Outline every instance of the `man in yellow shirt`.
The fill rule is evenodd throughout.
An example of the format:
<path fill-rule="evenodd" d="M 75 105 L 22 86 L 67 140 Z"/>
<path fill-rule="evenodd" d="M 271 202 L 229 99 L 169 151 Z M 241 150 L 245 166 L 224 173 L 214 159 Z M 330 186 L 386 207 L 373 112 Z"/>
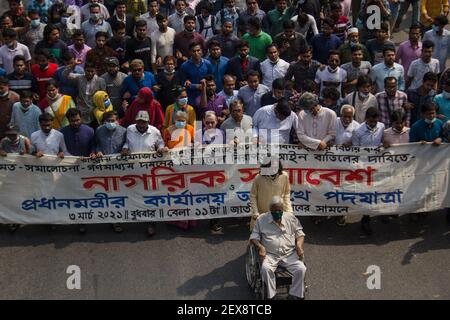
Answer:
<path fill-rule="evenodd" d="M 252 218 L 250 224 L 250 230 L 252 230 L 258 217 L 261 213 L 270 212 L 270 201 L 275 196 L 281 197 L 283 201 L 283 211 L 292 213 L 293 211 L 290 198 L 291 196 L 291 191 L 288 174 L 284 172 L 281 164 L 278 158 L 274 156 L 265 158 L 262 164 L 260 174 L 257 175 L 253 183 L 250 194 L 250 199 L 252 214 Z"/>
<path fill-rule="evenodd" d="M 434 21 L 434 18 L 441 14 L 448 15 L 449 11 L 449 4 L 448 0 L 421 0 L 420 17 L 420 22 L 423 27 L 422 33 L 423 33 L 431 29 L 432 25 Z"/>

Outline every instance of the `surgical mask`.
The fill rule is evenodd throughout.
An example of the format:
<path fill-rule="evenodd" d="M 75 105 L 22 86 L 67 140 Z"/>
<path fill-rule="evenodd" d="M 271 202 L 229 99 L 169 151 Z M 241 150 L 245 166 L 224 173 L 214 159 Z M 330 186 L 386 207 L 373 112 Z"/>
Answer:
<path fill-rule="evenodd" d="M 185 127 L 186 123 L 185 121 L 176 121 L 175 124 L 176 128 L 181 129 Z"/>
<path fill-rule="evenodd" d="M 108 122 L 106 123 L 106 127 L 108 130 L 112 130 L 111 131 L 116 129 L 117 125 L 117 123 L 115 122 Z"/>
<path fill-rule="evenodd" d="M 90 14 L 90 16 L 91 20 L 96 21 L 100 20 L 101 16 L 100 14 Z"/>
<path fill-rule="evenodd" d="M 367 99 L 369 97 L 369 93 L 367 93 L 359 92 L 360 97 L 364 99 Z"/>
<path fill-rule="evenodd" d="M 30 23 L 32 27 L 36 28 L 37 27 L 40 25 L 40 19 L 35 19 L 31 20 L 31 23 Z"/>
<path fill-rule="evenodd" d="M 9 92 L 10 91 L 5 91 L 4 93 L 0 93 L 0 97 L 4 97 L 8 96 Z"/>
<path fill-rule="evenodd" d="M 66 25 L 68 21 L 68 17 L 62 17 L 61 19 L 61 23 L 62 25 Z"/>
<path fill-rule="evenodd" d="M 304 109 L 304 112 L 308 115 L 312 115 L 312 110 L 310 109 Z"/>
<path fill-rule="evenodd" d="M 428 119 L 424 119 L 424 121 L 428 124 L 433 124 L 436 120 L 436 118 L 431 119 L 433 120 Z"/>
<path fill-rule="evenodd" d="M 111 105 L 111 101 L 109 99 L 105 101 L 104 102 L 104 107 L 106 107 L 106 108 L 110 106 Z"/>
<path fill-rule="evenodd" d="M 438 26 L 434 24 L 433 23 L 432 28 L 435 32 L 439 32 L 440 30 L 440 26 Z"/>
<path fill-rule="evenodd" d="M 167 74 L 174 74 L 175 72 L 175 70 L 169 71 L 166 69 L 163 71 Z"/>
<path fill-rule="evenodd" d="M 444 91 L 443 90 L 443 94 L 442 92 L 444 98 L 446 99 L 450 99 L 450 92 Z"/>
<path fill-rule="evenodd" d="M 182 98 L 178 99 L 178 104 L 182 106 L 182 105 L 186 105 L 188 102 L 188 98 L 186 97 L 187 98 Z"/>
<path fill-rule="evenodd" d="M 349 43 L 351 47 L 356 47 L 354 46 L 358 45 L 358 42 L 352 41 L 349 42 Z"/>
<path fill-rule="evenodd" d="M 274 220 L 281 220 L 283 213 L 283 211 L 271 211 L 271 214 Z"/>

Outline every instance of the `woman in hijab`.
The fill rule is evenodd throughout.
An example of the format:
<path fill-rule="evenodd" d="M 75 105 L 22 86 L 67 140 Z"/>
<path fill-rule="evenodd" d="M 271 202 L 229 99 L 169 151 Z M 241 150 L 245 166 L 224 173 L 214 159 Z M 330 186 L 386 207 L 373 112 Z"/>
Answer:
<path fill-rule="evenodd" d="M 97 122 L 99 126 L 103 123 L 102 118 L 103 120 L 103 114 L 106 112 L 113 111 L 113 106 L 109 98 L 109 95 L 104 91 L 98 91 L 94 94 L 93 98 L 93 102 L 94 108 L 93 113 Z"/>
<path fill-rule="evenodd" d="M 160 103 L 154 99 L 151 89 L 147 87 L 144 87 L 139 90 L 137 97 L 127 109 L 124 117 L 120 122 L 121 126 L 127 127 L 131 125 L 136 123 L 135 119 L 139 111 L 143 110 L 148 112 L 150 120 L 149 124 L 155 127 L 159 130 L 161 130 L 164 120 L 164 115 Z"/>

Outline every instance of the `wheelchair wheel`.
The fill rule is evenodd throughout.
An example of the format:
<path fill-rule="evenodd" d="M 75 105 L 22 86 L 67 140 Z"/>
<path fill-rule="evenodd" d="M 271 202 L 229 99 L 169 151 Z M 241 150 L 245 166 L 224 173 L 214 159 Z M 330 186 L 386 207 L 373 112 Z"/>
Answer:
<path fill-rule="evenodd" d="M 259 258 L 258 253 L 255 246 L 251 244 L 250 243 L 247 247 L 246 262 L 246 276 L 248 284 L 249 285 L 251 289 L 255 289 L 256 284 L 259 278 L 260 278 L 259 267 Z"/>

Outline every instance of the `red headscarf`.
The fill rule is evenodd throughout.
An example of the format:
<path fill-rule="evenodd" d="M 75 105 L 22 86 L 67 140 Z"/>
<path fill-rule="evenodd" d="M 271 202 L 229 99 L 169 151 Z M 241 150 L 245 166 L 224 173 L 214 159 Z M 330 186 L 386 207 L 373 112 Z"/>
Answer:
<path fill-rule="evenodd" d="M 160 103 L 154 99 L 151 89 L 147 87 L 142 87 L 139 91 L 137 96 L 128 108 L 123 119 L 122 118 L 120 122 L 122 126 L 127 127 L 130 125 L 137 123 L 135 119 L 139 111 L 143 110 L 148 112 L 150 121 L 149 120 L 149 124 L 161 130 L 164 120 L 164 115 Z"/>

